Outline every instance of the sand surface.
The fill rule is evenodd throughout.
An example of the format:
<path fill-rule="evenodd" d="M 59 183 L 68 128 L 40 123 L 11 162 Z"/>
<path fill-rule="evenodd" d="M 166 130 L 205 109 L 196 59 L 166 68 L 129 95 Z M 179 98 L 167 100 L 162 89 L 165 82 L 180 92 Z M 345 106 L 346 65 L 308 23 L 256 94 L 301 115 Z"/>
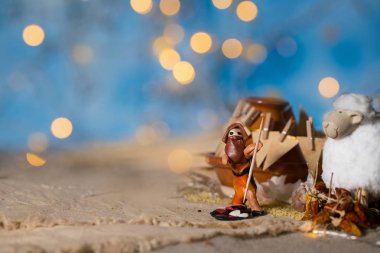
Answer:
<path fill-rule="evenodd" d="M 25 153 L 10 153 L 2 152 L 0 164 L 0 252 L 140 252 L 154 250 L 173 252 L 230 252 L 235 245 L 242 245 L 241 252 L 250 251 L 251 246 L 267 248 L 269 238 L 276 238 L 276 243 L 287 245 L 292 242 L 308 244 L 310 240 L 319 245 L 326 244 L 322 239 L 311 239 L 299 233 L 276 237 L 283 233 L 297 232 L 301 222 L 287 217 L 274 217 L 270 215 L 255 219 L 233 222 L 216 221 L 207 213 L 221 205 L 213 203 L 200 203 L 188 201 L 178 190 L 191 181 L 187 175 L 176 173 L 168 168 L 168 156 L 174 149 L 184 149 L 192 154 L 192 171 L 203 174 L 203 191 L 209 189 L 217 195 L 219 186 L 213 172 L 200 169 L 205 166 L 204 159 L 197 154 L 215 149 L 216 136 L 201 136 L 142 147 L 123 143 L 108 145 L 95 145 L 80 147 L 66 151 L 52 151 L 46 154 L 47 164 L 42 167 L 30 167 L 25 160 Z M 372 231 L 363 239 L 367 241 L 340 239 L 331 247 L 338 249 L 341 242 L 368 245 L 362 251 L 379 248 L 376 244 L 380 238 L 380 232 Z M 356 252 L 353 247 L 347 247 L 347 252 Z"/>

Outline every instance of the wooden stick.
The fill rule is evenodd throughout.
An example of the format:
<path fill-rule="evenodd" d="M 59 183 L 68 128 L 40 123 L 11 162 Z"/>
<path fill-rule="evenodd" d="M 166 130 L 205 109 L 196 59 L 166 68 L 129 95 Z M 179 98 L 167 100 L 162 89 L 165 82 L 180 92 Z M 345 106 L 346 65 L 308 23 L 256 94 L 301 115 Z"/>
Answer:
<path fill-rule="evenodd" d="M 243 106 L 242 105 L 241 114 L 239 115 L 243 115 L 247 114 L 247 113 L 251 106 L 248 102 L 245 102 Z"/>
<path fill-rule="evenodd" d="M 247 102 L 243 100 L 239 100 L 239 101 L 232 115 L 232 118 L 236 118 L 240 116 L 241 115 L 243 106 L 244 106 Z"/>
<path fill-rule="evenodd" d="M 306 121 L 306 128 L 308 141 L 310 149 L 311 150 L 315 150 L 315 144 L 313 128 L 313 121 L 312 117 L 308 117 L 310 118 Z"/>
<path fill-rule="evenodd" d="M 261 112 L 256 110 L 253 106 L 252 108 L 249 109 L 249 110 L 245 116 L 243 116 L 242 121 L 245 126 L 249 128 L 256 120 L 260 115 Z"/>
<path fill-rule="evenodd" d="M 330 179 L 329 191 L 329 193 L 328 197 L 331 198 L 331 194 L 332 190 L 331 187 L 332 189 L 332 181 L 334 173 L 332 171 Z"/>
<path fill-rule="evenodd" d="M 316 184 L 319 171 L 319 162 L 317 162 L 317 165 L 314 177 L 314 181 L 313 188 L 314 186 L 314 189 Z"/>
<path fill-rule="evenodd" d="M 361 201 L 362 193 L 362 189 L 360 186 L 358 190 L 359 191 L 358 200 L 360 204 Z"/>
<path fill-rule="evenodd" d="M 283 142 L 288 134 L 289 131 L 293 123 L 293 118 L 290 118 L 286 124 L 280 135 L 279 141 L 282 142 Z"/>
<path fill-rule="evenodd" d="M 243 202 L 244 204 L 246 200 L 246 196 L 248 191 L 249 186 L 252 176 L 254 165 L 256 158 L 257 153 L 259 144 L 260 141 L 263 128 L 263 124 L 264 118 L 262 117 L 260 125 L 260 128 L 258 137 L 257 141 L 255 145 L 254 152 L 251 161 L 250 168 L 249 172 L 245 189 L 244 194 Z M 252 132 L 252 139 L 254 143 L 254 136 Z"/>
<path fill-rule="evenodd" d="M 263 131 L 263 139 L 266 140 L 268 139 L 269 135 L 269 129 L 271 121 L 271 113 L 266 113 L 265 115 L 265 119 Z"/>

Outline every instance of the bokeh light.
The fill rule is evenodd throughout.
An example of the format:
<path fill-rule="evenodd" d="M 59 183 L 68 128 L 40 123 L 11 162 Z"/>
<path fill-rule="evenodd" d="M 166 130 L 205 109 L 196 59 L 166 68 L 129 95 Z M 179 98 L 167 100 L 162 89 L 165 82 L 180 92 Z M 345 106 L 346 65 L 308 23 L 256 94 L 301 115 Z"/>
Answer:
<path fill-rule="evenodd" d="M 152 126 L 158 134 L 157 140 L 160 141 L 164 140 L 169 137 L 170 133 L 170 129 L 167 123 L 163 121 L 156 121 L 152 123 Z"/>
<path fill-rule="evenodd" d="M 143 125 L 138 128 L 135 135 L 136 141 L 138 144 L 144 146 L 152 144 L 156 142 L 158 137 L 158 134 L 155 128 L 151 126 L 147 125 Z"/>
<path fill-rule="evenodd" d="M 174 77 L 180 84 L 185 85 L 189 84 L 194 80 L 195 76 L 195 72 L 194 68 L 191 63 L 190 63 L 186 61 L 180 61 L 182 62 L 178 62 L 173 68 L 173 75 Z"/>
<path fill-rule="evenodd" d="M 155 55 L 159 56 L 159 55 L 163 50 L 172 48 L 173 44 L 166 39 L 166 38 L 162 36 L 157 38 L 153 41 L 152 48 Z"/>
<path fill-rule="evenodd" d="M 180 55 L 179 54 L 176 50 L 172 49 L 165 49 L 160 53 L 159 57 L 159 61 L 162 67 L 167 70 L 172 70 L 175 64 L 177 64 L 181 59 Z"/>
<path fill-rule="evenodd" d="M 204 130 L 212 130 L 219 126 L 220 122 L 219 118 L 217 114 L 214 110 L 208 109 L 204 109 L 199 112 L 197 116 L 197 121 L 200 128 Z"/>
<path fill-rule="evenodd" d="M 42 44 L 45 38 L 45 34 L 43 29 L 38 25 L 34 24 L 30 24 L 32 25 L 29 25 L 24 28 L 22 36 L 25 43 L 30 46 L 38 46 Z"/>
<path fill-rule="evenodd" d="M 29 164 L 35 167 L 39 167 L 45 165 L 46 163 L 46 159 L 43 158 L 35 154 L 28 152 L 26 154 L 26 159 Z"/>
<path fill-rule="evenodd" d="M 44 152 L 47 149 L 48 145 L 48 138 L 46 134 L 40 132 L 36 132 L 36 133 L 31 134 L 28 139 L 28 146 L 31 151 L 38 153 Z"/>
<path fill-rule="evenodd" d="M 160 2 L 159 6 L 162 13 L 167 16 L 171 16 L 175 15 L 179 12 L 181 5 L 179 0 L 160 0 Z"/>
<path fill-rule="evenodd" d="M 232 59 L 237 58 L 241 55 L 243 48 L 243 47 L 240 41 L 236 39 L 228 39 L 224 41 L 222 45 L 222 51 L 224 55 L 228 58 Z"/>
<path fill-rule="evenodd" d="M 302 104 L 314 118 L 316 127 L 321 128 L 324 112 L 328 109 L 326 102 L 337 97 L 343 92 L 358 92 L 373 97 L 379 93 L 378 77 L 379 61 L 376 53 L 380 42 L 380 35 L 375 28 L 379 27 L 374 10 L 363 16 L 356 5 L 330 6 L 328 15 L 322 19 L 309 11 L 323 9 L 318 1 L 305 1 L 290 9 L 288 3 L 250 0 L 126 0 L 111 4 L 107 1 L 81 0 L 50 4 L 45 0 L 35 3 L 26 0 L 13 4 L 3 3 L 0 8 L 2 14 L 2 66 L 0 76 L 3 84 L 0 144 L 3 148 L 27 149 L 22 155 L 30 152 L 47 158 L 43 154 L 57 144 L 68 149 L 77 143 L 135 139 L 137 130 L 142 126 L 152 127 L 152 121 L 165 121 L 171 128 L 172 137 L 195 134 L 212 129 L 216 121 L 211 111 L 217 113 L 221 125 L 237 100 L 252 94 L 262 97 L 279 95 L 295 107 Z M 53 120 L 60 116 L 68 117 L 74 128 L 70 136 L 63 141 L 54 137 L 50 128 Z M 329 88 L 321 79 L 329 76 L 336 78 L 338 83 Z M 35 132 L 43 132 L 48 138 L 46 148 L 44 139 L 33 136 Z M 294 91 L 304 91 L 309 89 L 315 92 L 306 92 L 295 100 Z M 198 125 L 205 118 L 210 118 L 210 125 Z M 182 60 L 190 63 L 184 66 Z M 370 8 L 380 7 L 369 4 Z"/>
<path fill-rule="evenodd" d="M 245 51 L 244 55 L 247 60 L 253 63 L 258 64 L 264 62 L 267 57 L 267 49 L 263 45 L 255 43 L 248 45 L 245 49 Z"/>
<path fill-rule="evenodd" d="M 231 6 L 231 5 L 233 1 L 234 0 L 212 0 L 213 5 L 217 8 L 220 9 L 226 9 Z"/>
<path fill-rule="evenodd" d="M 174 45 L 177 44 L 183 40 L 185 34 L 184 29 L 180 25 L 173 23 L 174 24 L 169 24 L 165 27 L 164 32 L 164 37 L 169 43 Z"/>
<path fill-rule="evenodd" d="M 75 45 L 72 51 L 72 56 L 75 62 L 79 64 L 88 64 L 92 61 L 93 55 L 93 51 L 91 47 L 87 45 L 81 44 L 77 44 L 79 45 Z"/>
<path fill-rule="evenodd" d="M 296 42 L 293 38 L 289 37 L 283 37 L 285 38 L 281 38 L 277 43 L 276 47 L 277 51 L 281 56 L 286 57 L 290 57 L 297 53 L 297 49 L 298 47 Z"/>
<path fill-rule="evenodd" d="M 71 121 L 69 119 L 62 117 L 58 118 L 57 118 L 52 122 L 51 127 L 51 131 L 53 135 L 57 138 L 62 139 L 69 137 L 71 135 L 73 128 Z"/>
<path fill-rule="evenodd" d="M 321 30 L 321 36 L 324 41 L 331 43 L 333 43 L 337 41 L 340 35 L 340 31 L 338 27 L 334 24 L 326 24 Z"/>
<path fill-rule="evenodd" d="M 145 146 L 150 145 L 164 140 L 169 136 L 170 130 L 168 126 L 165 122 L 161 121 L 156 121 L 151 124 L 143 125 L 138 128 L 135 134 L 135 138 L 138 145 Z"/>
<path fill-rule="evenodd" d="M 198 32 L 194 34 L 193 34 L 190 41 L 190 45 L 193 51 L 197 53 L 202 54 L 207 52 L 211 49 L 212 43 L 212 39 L 210 35 L 204 32 Z"/>
<path fill-rule="evenodd" d="M 249 22 L 253 20 L 257 17 L 258 11 L 256 4 L 250 1 L 243 1 L 239 3 L 236 9 L 236 13 L 239 19 L 245 22 Z"/>
<path fill-rule="evenodd" d="M 339 91 L 340 87 L 339 83 L 335 78 L 331 77 L 326 77 L 322 79 L 321 79 L 318 86 L 319 92 L 323 97 L 330 98 L 335 96 Z"/>
<path fill-rule="evenodd" d="M 186 150 L 182 149 L 176 149 L 172 151 L 171 151 L 168 157 L 168 165 L 170 169 L 174 172 L 178 173 L 182 173 L 190 169 L 192 165 L 193 161 L 192 155 Z"/>
<path fill-rule="evenodd" d="M 152 10 L 153 6 L 153 4 L 152 0 L 130 0 L 130 4 L 133 10 L 138 13 L 143 15 L 148 13 Z"/>

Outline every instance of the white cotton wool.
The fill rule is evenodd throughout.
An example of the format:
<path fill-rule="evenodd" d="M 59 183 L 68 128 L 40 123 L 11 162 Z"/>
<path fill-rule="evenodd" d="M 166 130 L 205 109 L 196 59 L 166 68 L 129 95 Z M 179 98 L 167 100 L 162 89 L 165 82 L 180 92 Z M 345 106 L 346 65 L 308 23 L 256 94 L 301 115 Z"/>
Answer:
<path fill-rule="evenodd" d="M 322 178 L 328 187 L 332 171 L 334 174 L 332 182 L 333 187 L 341 187 L 353 191 L 360 187 L 366 190 L 371 195 L 375 197 L 380 197 L 380 119 L 377 115 L 371 104 L 371 99 L 362 95 L 354 94 L 346 94 L 338 98 L 334 104 L 336 110 L 345 109 L 362 113 L 364 115 L 364 119 L 358 127 L 349 135 L 339 139 L 335 139 L 327 138 L 323 152 L 323 169 Z"/>

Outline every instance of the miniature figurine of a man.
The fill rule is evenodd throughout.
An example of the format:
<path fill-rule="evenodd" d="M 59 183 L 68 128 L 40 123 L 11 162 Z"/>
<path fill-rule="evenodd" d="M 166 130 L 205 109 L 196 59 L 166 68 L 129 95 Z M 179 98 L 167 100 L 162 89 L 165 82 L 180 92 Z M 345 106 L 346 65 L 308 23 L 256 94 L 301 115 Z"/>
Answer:
<path fill-rule="evenodd" d="M 247 183 L 250 166 L 250 158 L 252 157 L 256 144 L 250 139 L 242 124 L 238 123 L 232 123 L 227 129 L 222 139 L 223 142 L 226 143 L 225 152 L 222 156 L 222 163 L 226 165 L 228 164 L 232 167 L 232 172 L 234 176 L 233 183 L 235 193 L 231 205 L 243 205 L 245 188 Z M 252 210 L 252 217 L 264 215 L 264 212 L 258 202 L 256 195 L 256 191 L 257 187 L 253 177 L 251 177 L 246 197 Z M 258 150 L 260 150 L 262 146 L 262 142 L 259 142 Z"/>

